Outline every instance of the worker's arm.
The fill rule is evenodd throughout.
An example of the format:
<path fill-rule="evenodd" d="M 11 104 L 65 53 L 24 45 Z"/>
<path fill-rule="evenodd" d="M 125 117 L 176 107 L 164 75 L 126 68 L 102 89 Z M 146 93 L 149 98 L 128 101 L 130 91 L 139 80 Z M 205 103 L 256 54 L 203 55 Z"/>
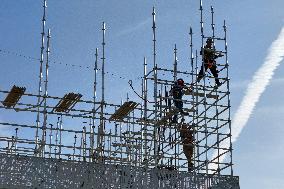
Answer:
<path fill-rule="evenodd" d="M 216 53 L 214 58 L 216 59 L 220 57 L 221 57 L 225 56 L 221 53 Z"/>

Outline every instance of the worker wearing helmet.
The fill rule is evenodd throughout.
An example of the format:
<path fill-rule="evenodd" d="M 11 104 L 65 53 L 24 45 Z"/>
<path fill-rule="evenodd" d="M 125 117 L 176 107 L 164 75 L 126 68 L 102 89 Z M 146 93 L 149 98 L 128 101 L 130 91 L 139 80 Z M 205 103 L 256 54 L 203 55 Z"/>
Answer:
<path fill-rule="evenodd" d="M 183 90 L 185 87 L 183 79 L 181 79 L 181 78 L 177 80 L 172 87 L 171 91 L 170 91 L 172 96 L 173 96 L 174 101 L 173 99 L 173 101 L 175 106 L 179 111 L 180 112 L 184 115 L 188 114 L 184 112 L 183 109 L 183 104 L 182 97 L 184 94 Z M 177 123 L 177 115 L 174 115 L 173 119 L 173 123 Z"/>
<path fill-rule="evenodd" d="M 201 82 L 200 81 L 204 76 L 205 75 L 204 72 L 205 71 L 209 68 L 215 79 L 215 84 L 216 84 L 218 88 L 221 84 L 218 78 L 218 72 L 215 59 L 216 59 L 223 56 L 223 54 L 217 54 L 215 50 L 215 49 L 212 48 L 213 41 L 212 38 L 208 38 L 206 41 L 206 45 L 204 46 L 200 52 L 201 55 L 203 55 L 203 59 L 204 63 L 201 67 L 200 71 L 198 75 L 197 82 Z M 204 68 L 203 66 L 204 65 Z"/>

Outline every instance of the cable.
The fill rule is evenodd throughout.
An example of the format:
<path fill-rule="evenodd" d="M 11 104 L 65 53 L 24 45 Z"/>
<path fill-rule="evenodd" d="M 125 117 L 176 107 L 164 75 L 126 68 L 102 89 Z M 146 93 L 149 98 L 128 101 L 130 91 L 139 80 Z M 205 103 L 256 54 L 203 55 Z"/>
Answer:
<path fill-rule="evenodd" d="M 128 83 L 131 88 L 136 95 L 141 99 L 144 101 L 145 99 L 146 98 L 144 98 L 137 93 L 134 88 L 132 84 L 132 80 L 129 80 Z M 155 102 L 151 102 L 147 100 L 146 100 L 148 103 L 153 103 Z"/>
<path fill-rule="evenodd" d="M 40 59 L 39 58 L 35 58 L 30 56 L 28 56 L 15 52 L 7 50 L 1 49 L 0 48 L 0 53 L 4 54 L 8 54 L 13 56 L 22 57 L 26 59 L 32 60 L 35 61 L 40 61 Z M 84 66 L 73 64 L 68 64 L 56 61 L 49 61 L 54 64 L 58 64 L 72 67 L 76 67 L 88 69 L 93 69 L 93 67 L 91 66 Z M 110 72 L 105 72 L 105 73 L 118 78 L 125 80 L 127 80 L 127 78 Z M 139 80 L 143 77 L 136 77 L 138 78 L 134 78 L 133 80 Z M 97 70 L 101 70 L 99 67 Z"/>

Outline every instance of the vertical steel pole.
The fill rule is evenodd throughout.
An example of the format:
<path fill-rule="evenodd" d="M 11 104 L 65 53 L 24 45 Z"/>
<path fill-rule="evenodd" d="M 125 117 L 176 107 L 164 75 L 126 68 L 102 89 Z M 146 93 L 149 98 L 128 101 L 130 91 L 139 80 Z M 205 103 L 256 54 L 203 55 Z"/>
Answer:
<path fill-rule="evenodd" d="M 177 47 L 175 43 L 174 52 L 174 81 L 177 81 Z"/>
<path fill-rule="evenodd" d="M 86 161 L 86 154 L 87 156 L 86 151 L 86 146 L 87 142 L 86 144 L 87 136 L 86 131 L 87 133 L 86 128 L 86 126 L 83 126 L 83 131 L 82 135 L 83 141 L 83 147 L 82 145 L 83 149 L 83 161 Z"/>
<path fill-rule="evenodd" d="M 92 162 L 93 153 L 94 139 L 94 133 L 92 127 L 93 129 L 94 123 L 93 125 L 94 121 L 94 119 L 93 115 L 91 119 L 90 117 L 89 124 L 89 149 L 88 147 L 89 151 L 89 162 Z M 87 142 L 87 137 L 86 140 Z"/>
<path fill-rule="evenodd" d="M 15 128 L 15 137 L 14 150 L 15 154 L 17 154 L 17 146 L 18 136 L 18 132 L 19 128 Z"/>
<path fill-rule="evenodd" d="M 224 19 L 224 26 L 223 24 L 224 33 L 225 51 L 225 57 L 226 65 L 225 63 L 227 70 L 226 68 L 227 74 L 226 72 L 227 87 L 228 95 L 227 93 L 228 99 L 227 98 L 228 102 L 229 112 L 228 118 L 229 122 L 230 144 L 230 160 L 231 176 L 233 176 L 233 164 L 232 166 L 233 158 L 233 150 L 231 136 L 232 131 L 231 124 L 231 113 L 230 106 L 231 108 L 230 97 L 230 84 L 229 73 L 228 68 L 229 70 L 228 57 L 228 53 L 227 36 L 227 29 L 226 22 Z"/>
<path fill-rule="evenodd" d="M 54 147 L 55 155 L 55 159 L 57 155 L 58 143 L 58 137 L 59 139 L 58 135 L 59 131 L 59 127 L 60 117 L 58 117 L 57 122 L 56 128 L 55 141 L 55 149 Z"/>
<path fill-rule="evenodd" d="M 143 151 L 144 145 L 144 124 L 145 123 L 141 122 L 140 127 L 140 132 L 141 130 L 139 145 L 140 146 L 139 153 L 139 162 L 138 166 L 142 166 L 143 161 L 144 157 Z M 142 78 L 141 82 L 142 90 L 141 88 L 142 94 L 141 109 L 140 114 L 140 118 L 142 122 L 144 119 L 144 91 L 144 79 Z"/>
<path fill-rule="evenodd" d="M 104 105 L 105 101 L 105 44 L 106 46 L 105 40 L 105 36 L 106 26 L 104 22 L 103 23 L 102 31 L 103 35 L 102 50 L 102 105 Z"/>
<path fill-rule="evenodd" d="M 153 34 L 153 54 L 154 72 L 154 104 L 155 104 L 154 108 L 155 114 L 154 113 L 155 118 L 154 119 L 156 123 L 158 118 L 157 113 L 157 91 L 158 93 L 157 84 L 157 71 L 156 54 L 156 16 L 155 9 L 153 6 L 152 18 L 153 26 L 152 24 Z M 155 165 L 159 164 L 158 163 L 158 148 L 157 143 L 158 139 L 157 126 L 156 124 L 154 127 L 154 149 Z"/>
<path fill-rule="evenodd" d="M 175 132 L 174 135 L 175 139 L 174 140 L 174 145 L 175 157 L 174 155 L 175 168 L 177 168 L 179 160 L 178 162 L 178 148 L 179 148 L 176 129 L 173 131 Z M 177 47 L 175 43 L 174 52 L 174 71 L 173 69 L 174 73 L 174 81 L 177 81 Z"/>
<path fill-rule="evenodd" d="M 97 90 L 97 79 L 98 63 L 98 48 L 96 48 L 95 55 L 95 62 L 94 73 L 94 77 L 93 94 L 93 106 L 92 123 L 92 131 L 90 131 L 92 136 L 90 143 L 91 147 L 91 155 L 94 159 L 93 155 L 94 157 L 94 134 L 95 122 L 95 118 L 96 112 L 95 114 L 96 106 Z"/>
<path fill-rule="evenodd" d="M 105 97 L 105 92 L 104 94 L 105 86 L 105 32 L 106 28 L 105 26 L 105 22 L 103 22 L 102 29 L 103 38 L 102 45 L 102 71 L 102 92 L 101 102 L 100 123 L 98 136 L 99 138 L 99 142 L 98 146 L 99 146 L 100 155 L 101 157 L 103 156 L 102 151 L 103 153 L 103 147 L 104 129 L 104 123 L 105 125 L 104 115 Z"/>
<path fill-rule="evenodd" d="M 203 73 L 204 75 L 203 80 L 203 84 L 204 98 L 203 96 L 204 104 L 203 102 L 204 110 L 204 116 L 205 134 L 205 154 L 206 174 L 208 174 L 208 140 L 208 133 L 207 116 L 207 112 L 206 114 L 207 106 L 206 92 L 205 88 L 207 87 L 206 84 L 206 77 L 204 61 L 204 50 L 203 50 L 202 51 L 202 55 Z M 204 38 L 203 14 L 203 9 L 202 0 L 200 0 L 200 16 L 201 20 L 200 21 L 201 25 L 201 29 L 202 45 L 202 50 L 203 48 L 204 46 L 203 42 Z"/>
<path fill-rule="evenodd" d="M 75 160 L 76 146 L 77 139 L 77 135 L 75 134 L 74 138 L 73 151 L 73 162 Z"/>
<path fill-rule="evenodd" d="M 201 33 L 202 37 L 204 37 L 203 34 L 204 29 L 203 26 L 204 22 L 203 24 L 203 4 L 202 0 L 200 0 L 200 10 L 199 8 L 200 12 L 201 20 L 200 19 Z"/>
<path fill-rule="evenodd" d="M 196 119 L 196 123 L 199 123 L 199 117 L 198 102 L 199 104 L 198 99 L 198 95 L 195 99 L 195 104 L 196 110 L 193 112 L 197 112 L 193 115 L 197 116 L 194 118 Z M 199 167 L 201 163 L 200 158 L 200 144 L 196 144 L 197 151 L 196 149 L 197 157 L 197 167 Z M 197 76 L 198 72 L 198 52 L 196 49 L 195 54 L 195 73 Z M 198 141 L 199 137 L 199 131 L 197 131 L 196 134 L 196 141 Z M 197 126 L 197 130 L 199 130 L 199 125 L 194 125 Z M 197 169 L 198 173 L 200 173 L 200 169 Z M 196 87 L 196 92 L 198 92 L 198 90 Z M 197 84 L 196 85 L 197 87 Z"/>
<path fill-rule="evenodd" d="M 44 57 L 43 52 L 44 54 L 44 47 L 45 29 L 46 16 L 47 0 L 43 0 L 43 11 L 42 24 L 41 41 L 40 61 L 40 68 L 39 79 L 38 92 L 37 109 L 36 130 L 36 139 L 35 154 L 37 157 L 37 150 L 39 146 L 38 145 L 39 136 L 40 118 L 40 109 L 41 97 L 42 87 L 43 69 L 43 65 Z"/>
<path fill-rule="evenodd" d="M 47 122 L 47 105 L 48 87 L 48 72 L 49 64 L 50 46 L 50 40 L 51 36 L 50 33 L 50 29 L 48 29 L 47 43 L 46 58 L 45 75 L 45 79 L 44 84 L 45 82 L 44 89 L 44 94 L 43 98 L 44 102 L 44 106 L 43 117 L 44 115 L 42 130 L 42 145 L 44 145 L 43 150 L 43 157 L 45 153 L 46 138 Z"/>
<path fill-rule="evenodd" d="M 190 29 L 190 33 L 189 31 L 190 39 L 190 56 L 191 70 L 192 82 L 191 81 L 192 85 L 194 81 L 194 70 L 193 72 L 194 68 L 194 64 L 193 49 L 193 32 L 191 26 Z M 192 95 L 192 98 L 194 98 L 194 95 Z"/>
<path fill-rule="evenodd" d="M 143 131 L 144 135 L 143 133 L 144 141 L 144 159 L 146 162 L 146 167 L 147 165 L 147 161 L 148 157 L 147 148 L 148 147 L 147 144 L 148 140 L 147 142 L 147 115 L 148 117 L 147 112 L 147 91 L 148 93 L 147 84 L 147 61 L 145 56 L 144 58 L 144 75 L 143 79 L 144 85 L 143 84 L 144 90 L 142 91 L 144 91 L 143 95 L 144 103 L 144 126 Z"/>
<path fill-rule="evenodd" d="M 203 36 L 204 38 L 203 29 L 203 7 L 202 0 L 200 0 L 200 19 L 201 37 L 202 39 L 201 44 L 201 48 L 203 48 Z M 201 152 L 200 148 L 200 144 L 198 144 L 199 146 L 197 147 L 198 163 L 198 173 L 200 173 L 201 169 L 200 165 L 202 165 L 202 158 L 200 156 Z M 199 112 L 199 99 L 197 95 L 196 100 L 196 122 L 200 124 L 199 117 L 200 119 Z M 196 51 L 196 67 L 195 69 L 197 77 L 198 77 L 198 66 L 197 61 L 198 63 L 197 56 L 197 49 Z M 197 81 L 196 83 L 195 81 L 195 92 L 199 92 L 198 85 Z M 204 68 L 203 57 L 204 51 L 202 50 L 201 58 L 201 62 Z M 197 140 L 200 137 L 198 133 L 197 134 Z M 199 125 L 198 126 L 199 128 Z"/>
<path fill-rule="evenodd" d="M 190 53 L 191 71 L 191 80 L 192 80 L 190 88 L 191 88 L 192 92 L 194 92 L 193 90 L 194 76 L 196 76 L 196 70 L 194 73 L 194 63 L 193 46 L 193 32 L 191 26 L 190 29 L 190 33 L 189 31 L 190 39 Z M 196 111 L 193 111 L 192 121 L 193 131 L 193 136 L 195 140 L 196 126 L 195 128 L 196 118 Z M 195 151 L 196 146 L 194 146 L 193 151 L 193 156 L 192 160 L 193 162 L 193 166 L 195 166 L 195 162 L 196 162 L 195 158 L 196 154 Z M 193 95 L 191 95 L 193 105 L 193 109 L 196 109 L 196 105 L 194 104 L 195 100 L 195 96 Z M 194 167 L 193 172 L 194 170 L 194 174 L 196 174 L 196 171 Z M 197 51 L 196 53 L 196 61 L 197 59 Z"/>
<path fill-rule="evenodd" d="M 52 148 L 52 144 L 53 130 L 53 126 L 54 125 L 50 124 L 50 131 L 49 138 L 50 136 L 49 141 L 49 158 L 51 158 Z"/>
<path fill-rule="evenodd" d="M 211 26 L 212 32 L 213 42 L 213 46 L 215 50 L 215 42 L 214 44 L 215 36 L 215 31 L 214 16 L 214 9 L 212 5 L 211 8 Z"/>
<path fill-rule="evenodd" d="M 220 153 L 220 149 L 219 132 L 219 117 L 218 113 L 219 115 L 218 106 L 218 100 L 217 98 L 215 103 L 216 109 L 216 124 L 217 132 L 216 130 L 217 134 L 217 149 L 218 153 L 217 164 L 217 170 L 216 170 L 218 174 L 219 176 L 220 174 L 220 166 L 219 162 L 220 163 L 219 159 L 220 159 L 219 157 Z M 211 8 L 211 23 L 212 35 L 213 43 L 213 47 L 214 53 L 216 49 L 215 46 L 215 32 L 214 15 L 214 9 L 212 5 Z M 215 92 L 216 96 L 218 95 L 218 91 L 216 88 Z M 213 161 L 212 163 L 214 163 Z"/>
<path fill-rule="evenodd" d="M 59 136 L 59 153 L 58 151 L 59 155 L 59 160 L 61 158 L 61 154 L 62 142 L 62 131 L 63 127 L 62 114 L 60 117 L 59 127 L 60 125 Z"/>

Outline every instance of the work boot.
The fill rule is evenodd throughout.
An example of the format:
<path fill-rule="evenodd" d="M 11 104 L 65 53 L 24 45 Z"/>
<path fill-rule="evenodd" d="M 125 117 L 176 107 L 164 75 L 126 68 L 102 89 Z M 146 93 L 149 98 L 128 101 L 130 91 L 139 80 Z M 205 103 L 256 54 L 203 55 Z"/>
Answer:
<path fill-rule="evenodd" d="M 188 170 L 189 172 L 193 171 L 194 167 L 193 163 L 188 163 Z"/>
<path fill-rule="evenodd" d="M 216 82 L 216 88 L 220 87 L 222 85 L 218 79 Z"/>
<path fill-rule="evenodd" d="M 187 112 L 182 111 L 181 113 L 184 115 L 189 115 L 189 113 Z"/>

